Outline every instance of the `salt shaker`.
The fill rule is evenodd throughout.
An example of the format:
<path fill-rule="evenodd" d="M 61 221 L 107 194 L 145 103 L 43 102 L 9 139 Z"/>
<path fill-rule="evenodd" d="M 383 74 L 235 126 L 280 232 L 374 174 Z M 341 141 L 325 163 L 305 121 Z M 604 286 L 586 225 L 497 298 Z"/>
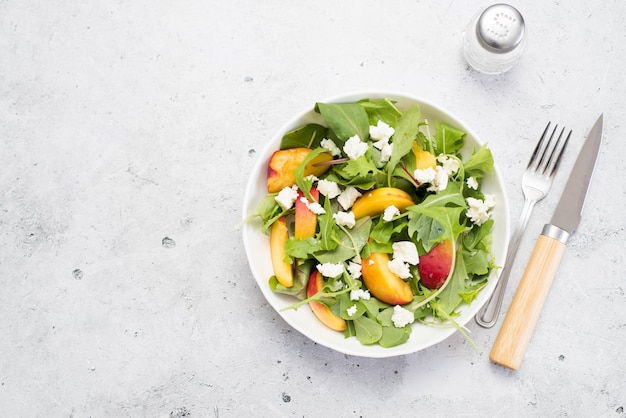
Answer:
<path fill-rule="evenodd" d="M 487 74 L 499 74 L 509 70 L 520 60 L 525 44 L 525 22 L 520 12 L 515 8 L 507 4 L 494 4 L 476 14 L 467 27 L 464 38 L 463 47 L 463 53 L 466 60 L 474 69 Z"/>

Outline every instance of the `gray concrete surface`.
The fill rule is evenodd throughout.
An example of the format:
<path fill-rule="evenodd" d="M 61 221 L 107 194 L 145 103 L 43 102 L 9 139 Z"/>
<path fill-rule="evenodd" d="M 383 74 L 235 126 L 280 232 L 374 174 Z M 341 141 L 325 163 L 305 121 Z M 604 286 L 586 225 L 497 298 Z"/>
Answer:
<path fill-rule="evenodd" d="M 0 6 L 0 417 L 265 417 L 494 416 L 624 416 L 626 401 L 625 189 L 626 2 L 549 1 L 514 2 L 526 18 L 530 37 L 522 61 L 507 75 L 484 76 L 469 69 L 459 53 L 463 29 L 478 7 L 489 3 L 405 1 L 177 1 L 52 2 L 1 0 Z M 548 119 L 567 125 L 576 132 L 562 166 L 567 174 L 587 132 L 601 111 L 606 116 L 605 138 L 582 224 L 572 239 L 521 369 L 516 373 L 492 364 L 487 357 L 498 330 L 467 324 L 480 349 L 473 349 L 458 333 L 436 346 L 411 355 L 380 360 L 346 356 L 314 344 L 288 326 L 263 298 L 247 265 L 240 234 L 234 227 L 240 221 L 243 190 L 256 156 L 274 132 L 297 111 L 338 93 L 374 88 L 402 91 L 444 105 L 488 141 L 505 178 L 514 220 L 523 207 L 520 180 L 532 146 Z M 537 206 L 521 246 L 505 301 L 507 307 L 538 233 L 549 218 L 566 179 L 558 175 L 552 194 Z"/>

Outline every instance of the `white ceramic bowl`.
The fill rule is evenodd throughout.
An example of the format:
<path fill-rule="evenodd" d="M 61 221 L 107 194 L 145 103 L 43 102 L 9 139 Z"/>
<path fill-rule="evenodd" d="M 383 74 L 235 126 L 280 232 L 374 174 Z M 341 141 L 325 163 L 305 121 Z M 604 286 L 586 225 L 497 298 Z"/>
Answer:
<path fill-rule="evenodd" d="M 273 273 L 270 256 L 269 238 L 260 231 L 260 219 L 243 224 L 242 234 L 249 265 L 260 289 L 266 299 L 288 324 L 315 342 L 345 354 L 375 358 L 403 355 L 419 351 L 442 341 L 454 333 L 456 329 L 452 326 L 428 326 L 415 323 L 409 340 L 401 345 L 390 348 L 384 348 L 378 345 L 364 346 L 355 337 L 345 338 L 342 333 L 330 330 L 317 319 L 308 306 L 303 306 L 297 310 L 280 310 L 298 301 L 292 297 L 272 292 L 268 284 L 268 279 Z M 243 215 L 245 219 L 254 213 L 257 206 L 267 193 L 267 166 L 272 153 L 278 149 L 281 139 L 285 133 L 310 122 L 324 123 L 319 114 L 315 113 L 311 102 L 311 107 L 296 115 L 274 135 L 258 157 L 246 187 L 243 203 Z M 483 144 L 475 133 L 463 122 L 442 108 L 422 99 L 404 94 L 380 91 L 365 91 L 338 96 L 330 99 L 318 101 L 328 103 L 338 103 L 353 102 L 366 98 L 388 98 L 396 101 L 399 108 L 404 110 L 417 103 L 421 108 L 422 116 L 432 121 L 443 121 L 462 130 L 467 133 L 462 153 L 465 157 L 475 148 Z M 508 202 L 504 185 L 496 164 L 495 173 L 485 178 L 482 185 L 482 192 L 494 194 L 497 206 L 493 209 L 493 245 L 492 250 L 498 266 L 504 263 L 509 236 Z M 458 324 L 463 325 L 470 321 L 492 293 L 495 286 L 496 273 L 494 271 L 487 286 L 469 306 L 465 305 L 459 308 L 460 316 L 455 318 Z"/>

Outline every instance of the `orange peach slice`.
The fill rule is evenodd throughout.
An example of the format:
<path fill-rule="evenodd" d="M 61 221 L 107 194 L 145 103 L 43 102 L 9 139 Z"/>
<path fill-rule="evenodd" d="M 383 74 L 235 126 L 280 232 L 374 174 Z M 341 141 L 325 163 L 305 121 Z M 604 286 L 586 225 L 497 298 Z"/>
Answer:
<path fill-rule="evenodd" d="M 316 317 L 327 327 L 336 331 L 344 331 L 347 327 L 345 320 L 334 314 L 328 306 L 318 301 L 312 301 L 308 303 Z M 322 275 L 319 271 L 315 270 L 310 275 L 307 287 L 307 296 L 311 297 L 319 292 L 324 285 L 324 281 Z"/>
<path fill-rule="evenodd" d="M 308 208 L 306 204 L 301 200 L 302 198 L 307 199 L 301 191 L 298 191 L 298 196 L 295 205 L 295 222 L 294 235 L 296 239 L 303 239 L 315 236 L 317 225 L 317 215 Z M 310 191 L 312 197 L 316 200 L 319 198 L 319 192 L 314 186 Z"/>
<path fill-rule="evenodd" d="M 392 305 L 402 305 L 410 302 L 414 299 L 410 284 L 402 279 L 388 268 L 389 258 L 386 253 L 372 253 L 370 256 L 362 260 L 362 273 L 363 281 L 373 296 L 382 301 Z"/>
<path fill-rule="evenodd" d="M 284 262 L 286 255 L 285 245 L 289 237 L 288 229 L 285 218 L 281 217 L 273 223 L 270 229 L 270 251 L 272 264 L 275 276 L 280 284 L 286 287 L 292 287 L 294 281 L 292 264 Z"/>
<path fill-rule="evenodd" d="M 300 147 L 302 148 L 293 148 L 274 152 L 269 162 L 267 176 L 267 185 L 269 193 L 277 193 L 285 187 L 290 187 L 296 183 L 295 175 L 294 173 L 297 167 L 302 163 L 312 150 L 308 148 Z M 312 175 L 319 176 L 327 171 L 330 167 L 329 165 L 315 166 L 318 163 L 332 160 L 333 156 L 329 153 L 323 152 L 311 160 L 306 166 L 304 172 L 304 176 Z"/>
<path fill-rule="evenodd" d="M 386 208 L 392 205 L 396 207 L 402 212 L 408 207 L 415 204 L 409 194 L 400 189 L 391 187 L 384 187 L 368 191 L 355 201 L 352 210 L 356 219 L 366 216 L 375 216 L 383 213 Z"/>
<path fill-rule="evenodd" d="M 414 142 L 412 148 L 415 156 L 416 162 L 416 169 L 423 170 L 429 168 L 436 169 L 436 160 L 435 156 L 431 153 L 427 151 L 423 150 Z"/>
<path fill-rule="evenodd" d="M 438 289 L 444 284 L 450 272 L 453 260 L 453 252 L 452 243 L 449 239 L 436 244 L 428 253 L 420 256 L 419 264 L 420 282 L 426 287 L 430 289 Z"/>

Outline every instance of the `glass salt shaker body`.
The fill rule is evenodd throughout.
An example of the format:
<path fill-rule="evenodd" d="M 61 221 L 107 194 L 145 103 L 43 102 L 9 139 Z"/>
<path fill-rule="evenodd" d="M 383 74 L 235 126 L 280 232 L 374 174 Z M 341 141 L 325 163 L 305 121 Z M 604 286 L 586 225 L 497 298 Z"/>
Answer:
<path fill-rule="evenodd" d="M 526 41 L 524 19 L 518 10 L 508 4 L 495 4 L 477 13 L 469 23 L 465 33 L 463 44 L 463 54 L 468 63 L 476 70 L 488 74 L 499 74 L 509 70 L 520 60 Z"/>

